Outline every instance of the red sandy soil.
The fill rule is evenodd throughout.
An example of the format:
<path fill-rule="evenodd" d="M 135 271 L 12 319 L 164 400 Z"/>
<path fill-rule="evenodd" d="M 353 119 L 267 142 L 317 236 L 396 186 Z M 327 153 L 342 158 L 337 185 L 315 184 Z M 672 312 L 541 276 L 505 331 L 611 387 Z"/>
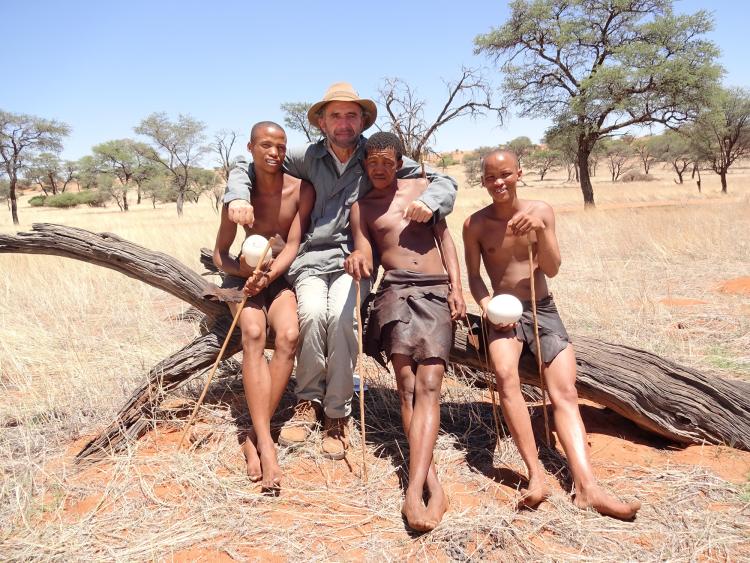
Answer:
<path fill-rule="evenodd" d="M 737 278 L 731 279 L 724 282 L 718 287 L 718 291 L 724 293 L 733 294 L 750 295 L 750 277 L 739 277 Z"/>

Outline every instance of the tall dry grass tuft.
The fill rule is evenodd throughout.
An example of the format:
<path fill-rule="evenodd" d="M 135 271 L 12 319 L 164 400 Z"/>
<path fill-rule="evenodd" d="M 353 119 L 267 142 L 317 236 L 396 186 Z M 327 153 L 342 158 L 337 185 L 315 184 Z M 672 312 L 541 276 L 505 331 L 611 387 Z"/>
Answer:
<path fill-rule="evenodd" d="M 407 447 L 402 431 L 393 376 L 369 364 L 367 401 L 369 485 L 360 482 L 359 436 L 355 431 L 349 465 L 322 459 L 314 443 L 299 449 L 279 451 L 285 479 L 281 498 L 268 498 L 246 479 L 237 439 L 249 424 L 238 377 L 216 381 L 201 412 L 193 450 L 175 451 L 184 419 L 179 410 L 163 412 L 149 435 L 99 466 L 77 469 L 70 462 L 81 443 L 107 423 L 153 365 L 192 339 L 198 327 L 175 319 L 187 307 L 172 297 L 113 272 L 56 257 L 0 255 L 0 414 L 0 553 L 9 560 L 114 559 L 167 559 L 197 545 L 211 553 L 245 560 L 274 554 L 291 559 L 418 558 L 559 560 L 738 559 L 748 555 L 749 507 L 741 489 L 705 470 L 672 464 L 669 469 L 595 464 L 604 485 L 620 494 L 648 499 L 636 523 L 619 523 L 573 509 L 564 487 L 538 512 L 512 510 L 512 488 L 498 486 L 496 479 L 522 471 L 522 461 L 509 438 L 496 439 L 487 392 L 460 385 L 460 376 L 444 385 L 441 432 L 434 457 L 453 504 L 444 524 L 430 535 L 407 535 L 399 513 Z M 576 211 L 580 195 L 575 187 L 550 188 L 560 180 L 522 188 L 522 196 L 551 200 L 556 207 L 564 267 L 551 285 L 570 331 L 644 348 L 723 375 L 750 378 L 748 352 L 750 296 L 717 292 L 722 280 L 749 275 L 750 261 L 745 231 L 749 207 L 746 177 L 728 202 L 717 197 L 708 181 L 700 204 Z M 44 220 L 112 233 L 175 256 L 200 272 L 198 248 L 213 245 L 218 218 L 207 203 L 186 206 L 184 219 L 178 220 L 171 205 L 154 210 L 145 204 L 125 214 L 109 209 L 44 210 L 21 202 L 21 230 Z M 666 185 L 596 186 L 599 201 L 674 200 L 677 189 Z M 467 213 L 484 205 L 482 190 L 461 191 L 451 226 L 460 248 L 460 224 Z M 545 466 L 565 485 L 569 480 L 564 460 L 555 451 L 542 450 Z M 191 405 L 202 385 L 197 381 L 177 393 Z M 694 299 L 706 302 L 682 307 L 662 300 Z M 14 231 L 8 217 L 0 216 L 0 232 Z"/>

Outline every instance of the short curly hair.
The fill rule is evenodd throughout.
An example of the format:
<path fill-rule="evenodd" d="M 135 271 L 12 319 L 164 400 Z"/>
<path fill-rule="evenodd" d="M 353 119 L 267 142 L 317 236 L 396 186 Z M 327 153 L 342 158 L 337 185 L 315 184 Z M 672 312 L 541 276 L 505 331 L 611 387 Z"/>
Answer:
<path fill-rule="evenodd" d="M 364 151 L 366 157 L 371 151 L 380 151 L 390 148 L 394 149 L 397 160 L 401 160 L 403 156 L 404 150 L 403 145 L 398 137 L 394 133 L 380 131 L 369 137 L 365 144 Z"/>

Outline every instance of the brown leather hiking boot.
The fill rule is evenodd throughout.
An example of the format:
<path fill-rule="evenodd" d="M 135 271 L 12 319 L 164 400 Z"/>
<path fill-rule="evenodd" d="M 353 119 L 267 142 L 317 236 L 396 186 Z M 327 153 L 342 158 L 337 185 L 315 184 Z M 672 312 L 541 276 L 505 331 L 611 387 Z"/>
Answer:
<path fill-rule="evenodd" d="M 294 446 L 305 442 L 310 434 L 313 428 L 319 423 L 321 407 L 311 401 L 300 401 L 295 405 L 293 417 L 285 423 L 280 432 L 278 442 L 284 446 Z"/>
<path fill-rule="evenodd" d="M 349 445 L 348 436 L 348 427 L 349 417 L 335 418 L 329 418 L 325 416 L 325 429 L 324 436 L 321 447 L 322 447 L 323 456 L 330 459 L 339 460 L 344 458 Z"/>

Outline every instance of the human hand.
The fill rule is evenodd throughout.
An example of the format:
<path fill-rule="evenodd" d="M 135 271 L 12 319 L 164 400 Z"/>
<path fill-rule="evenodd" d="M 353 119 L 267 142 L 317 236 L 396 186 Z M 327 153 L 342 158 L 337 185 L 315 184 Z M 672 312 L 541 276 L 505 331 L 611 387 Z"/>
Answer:
<path fill-rule="evenodd" d="M 490 321 L 488 317 L 486 312 L 486 308 L 483 308 L 482 317 L 485 326 L 488 326 L 497 332 L 507 332 L 515 329 L 517 323 L 515 322 L 507 324 L 495 324 Z"/>
<path fill-rule="evenodd" d="M 344 269 L 354 280 L 359 281 L 363 278 L 370 278 L 372 274 L 371 268 L 362 252 L 355 250 L 344 260 Z"/>
<path fill-rule="evenodd" d="M 546 227 L 545 223 L 540 217 L 524 212 L 518 212 L 509 220 L 508 225 L 511 229 L 514 235 L 519 236 L 528 234 L 532 231 L 543 231 Z"/>
<path fill-rule="evenodd" d="M 254 208 L 248 201 L 239 199 L 229 202 L 228 207 L 228 216 L 231 221 L 239 225 L 247 225 L 248 227 L 252 227 L 254 220 Z"/>
<path fill-rule="evenodd" d="M 269 276 L 267 272 L 259 271 L 252 274 L 247 280 L 243 289 L 245 294 L 250 297 L 257 295 L 267 288 L 270 282 Z"/>
<path fill-rule="evenodd" d="M 447 299 L 451 314 L 451 320 L 456 321 L 465 317 L 466 315 L 466 305 L 461 291 L 451 289 Z"/>
<path fill-rule="evenodd" d="M 415 200 L 407 206 L 403 213 L 403 217 L 408 220 L 423 223 L 429 222 L 433 215 L 433 211 L 423 202 Z"/>

